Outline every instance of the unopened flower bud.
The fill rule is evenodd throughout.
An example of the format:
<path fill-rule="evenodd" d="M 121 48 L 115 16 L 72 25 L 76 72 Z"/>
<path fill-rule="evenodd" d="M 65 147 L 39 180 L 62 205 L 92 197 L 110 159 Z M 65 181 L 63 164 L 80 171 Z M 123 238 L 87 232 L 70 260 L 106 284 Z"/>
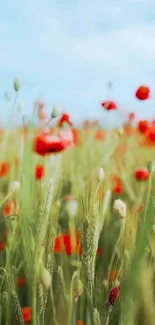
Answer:
<path fill-rule="evenodd" d="M 66 208 L 68 213 L 70 217 L 74 218 L 78 210 L 78 202 L 75 198 L 71 196 L 67 196 L 66 199 L 67 203 L 66 201 Z"/>
<path fill-rule="evenodd" d="M 117 198 L 114 202 L 113 207 L 113 211 L 118 214 L 121 218 L 125 218 L 126 216 L 126 205 L 122 200 L 118 199 Z"/>
<path fill-rule="evenodd" d="M 17 79 L 15 79 L 14 84 L 14 90 L 17 92 L 19 92 L 21 85 L 20 81 L 17 77 Z"/>
<path fill-rule="evenodd" d="M 59 116 L 61 112 L 61 108 L 60 108 L 56 106 L 54 106 L 52 112 L 51 111 L 51 116 L 52 120 L 54 118 L 60 117 Z"/>
<path fill-rule="evenodd" d="M 73 289 L 74 293 L 74 297 L 80 297 L 83 293 L 84 289 L 82 281 L 77 277 L 76 279 L 75 277 Z"/>
<path fill-rule="evenodd" d="M 102 167 L 98 169 L 97 173 L 97 177 L 99 182 L 103 182 L 103 181 L 105 177 L 105 173 L 103 168 Z"/>
<path fill-rule="evenodd" d="M 117 298 L 119 297 L 120 293 L 120 287 L 118 286 L 116 286 L 112 288 L 109 295 L 108 299 L 107 304 L 111 306 L 114 306 L 114 304 Z"/>
<path fill-rule="evenodd" d="M 150 172 L 154 172 L 155 170 L 155 161 L 150 161 L 148 164 L 148 169 Z"/>
<path fill-rule="evenodd" d="M 49 272 L 46 268 L 42 266 L 41 269 L 41 280 L 42 284 L 47 291 L 50 287 L 51 285 L 51 276 Z"/>
<path fill-rule="evenodd" d="M 15 192 L 19 190 L 20 188 L 20 182 L 16 181 L 14 181 L 13 183 L 12 181 L 10 188 L 12 192 Z"/>

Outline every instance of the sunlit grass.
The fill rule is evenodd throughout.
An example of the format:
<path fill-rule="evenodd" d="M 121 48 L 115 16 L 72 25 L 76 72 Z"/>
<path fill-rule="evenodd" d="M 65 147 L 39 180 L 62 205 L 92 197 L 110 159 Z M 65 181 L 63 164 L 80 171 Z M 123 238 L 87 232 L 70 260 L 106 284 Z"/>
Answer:
<path fill-rule="evenodd" d="M 81 131 L 81 144 L 55 155 L 40 156 L 33 152 L 33 139 L 36 135 L 37 131 L 31 127 L 23 130 L 4 130 L 1 140 L 0 175 L 0 319 L 0 325 L 8 325 L 30 323 L 34 325 L 125 325 L 154 325 L 155 315 L 154 289 L 155 269 L 155 222 L 154 217 L 155 195 L 155 176 L 153 162 L 155 158 L 155 152 L 149 147 L 139 146 L 143 137 L 136 132 L 130 134 L 117 130 L 105 132 L 104 140 L 96 138 L 96 130 Z M 149 171 L 149 178 L 145 181 L 138 181 L 135 177 L 135 170 L 140 167 L 147 167 Z M 114 185 L 113 174 L 121 179 L 123 186 L 121 193 L 114 191 Z M 45 174 L 41 179 L 36 179 L 35 169 L 37 165 L 42 166 Z M 111 289 L 120 287 L 120 294 L 113 301 L 110 295 Z M 1 162 L 7 162 L 9 169 L 1 171 Z"/>

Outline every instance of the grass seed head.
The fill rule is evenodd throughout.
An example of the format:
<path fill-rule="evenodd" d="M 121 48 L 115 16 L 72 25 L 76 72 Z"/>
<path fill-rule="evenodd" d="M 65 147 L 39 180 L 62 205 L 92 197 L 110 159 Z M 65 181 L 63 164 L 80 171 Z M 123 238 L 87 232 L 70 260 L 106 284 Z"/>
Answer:
<path fill-rule="evenodd" d="M 100 167 L 97 172 L 97 177 L 99 182 L 103 182 L 105 178 L 105 172 L 103 168 L 101 167 Z"/>
<path fill-rule="evenodd" d="M 126 217 L 126 205 L 122 200 L 118 199 L 117 198 L 114 202 L 113 207 L 113 211 L 119 215 L 122 219 Z"/>

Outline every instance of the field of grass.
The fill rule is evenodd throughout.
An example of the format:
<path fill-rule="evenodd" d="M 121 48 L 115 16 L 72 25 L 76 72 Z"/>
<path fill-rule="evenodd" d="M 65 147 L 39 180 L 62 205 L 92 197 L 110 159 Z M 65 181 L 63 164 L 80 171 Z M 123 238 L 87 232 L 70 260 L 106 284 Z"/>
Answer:
<path fill-rule="evenodd" d="M 93 129 L 89 130 L 73 130 L 75 145 L 55 154 L 51 152 L 43 155 L 37 154 L 34 148 L 34 139 L 42 134 L 43 130 L 34 128 L 31 126 L 15 130 L 1 130 L 0 137 L 0 253 L 0 325 L 23 325 L 27 323 L 34 325 L 154 325 L 155 321 L 155 178 L 155 151 L 153 145 L 145 141 L 145 134 L 141 134 L 136 128 L 127 126 L 120 130 L 106 131 Z M 61 126 L 53 130 L 48 130 L 51 134 L 60 132 Z"/>

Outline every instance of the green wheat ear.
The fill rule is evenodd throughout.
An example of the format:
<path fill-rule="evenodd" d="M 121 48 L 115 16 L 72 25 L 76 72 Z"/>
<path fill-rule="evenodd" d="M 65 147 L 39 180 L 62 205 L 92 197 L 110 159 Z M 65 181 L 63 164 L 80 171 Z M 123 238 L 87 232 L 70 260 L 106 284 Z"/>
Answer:
<path fill-rule="evenodd" d="M 16 291 L 12 291 L 12 296 L 14 303 L 15 309 L 20 325 L 25 325 L 23 317 L 20 303 L 18 298 L 15 292 Z"/>
<path fill-rule="evenodd" d="M 40 309 L 39 314 L 40 316 L 44 310 L 44 289 L 42 283 L 39 283 L 38 288 L 38 295 L 39 305 Z"/>
<path fill-rule="evenodd" d="M 100 315 L 97 309 L 95 308 L 94 307 L 93 314 L 93 325 L 101 325 L 100 316 Z"/>

